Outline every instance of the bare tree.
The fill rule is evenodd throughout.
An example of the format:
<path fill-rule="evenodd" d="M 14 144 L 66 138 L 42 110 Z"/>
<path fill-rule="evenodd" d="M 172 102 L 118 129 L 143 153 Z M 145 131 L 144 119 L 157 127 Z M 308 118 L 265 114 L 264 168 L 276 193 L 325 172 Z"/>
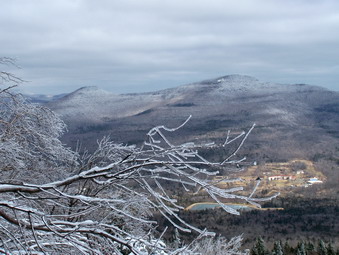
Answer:
<path fill-rule="evenodd" d="M 27 103 L 20 95 L 14 93 L 11 85 L 0 91 L 1 118 L 0 123 L 0 139 L 1 143 L 0 162 L 0 253 L 9 254 L 203 254 L 212 253 L 205 241 L 172 249 L 164 244 L 156 233 L 157 222 L 153 221 L 151 216 L 155 212 L 160 213 L 180 231 L 198 233 L 200 239 L 204 236 L 213 236 L 213 233 L 199 229 L 181 219 L 177 213 L 184 208 L 167 191 L 167 187 L 173 183 L 180 184 L 183 192 L 204 190 L 227 212 L 238 215 L 237 211 L 222 203 L 222 198 L 239 199 L 259 207 L 258 202 L 273 198 L 255 198 L 255 189 L 247 196 L 237 194 L 243 187 L 225 189 L 219 188 L 212 177 L 218 173 L 218 169 L 232 166 L 243 162 L 246 158 L 237 158 L 237 154 L 253 127 L 232 139 L 228 133 L 225 143 L 220 145 L 187 143 L 176 145 L 169 140 L 165 134 L 174 132 L 185 125 L 189 118 L 181 125 L 175 128 L 168 128 L 164 126 L 153 127 L 147 134 L 147 139 L 141 147 L 116 144 L 105 138 L 99 142 L 97 152 L 81 156 L 64 147 L 58 139 L 65 129 L 64 123 L 48 109 Z M 222 149 L 235 144 L 232 150 L 219 162 L 211 162 L 199 153 L 199 149 L 209 149 L 217 147 Z M 219 239 L 214 243 L 225 249 L 226 254 L 240 254 L 238 243 L 241 239 L 234 239 L 229 242 Z M 6 72 L 1 72 L 1 76 L 8 77 Z M 0 63 L 7 63 L 2 58 Z"/>

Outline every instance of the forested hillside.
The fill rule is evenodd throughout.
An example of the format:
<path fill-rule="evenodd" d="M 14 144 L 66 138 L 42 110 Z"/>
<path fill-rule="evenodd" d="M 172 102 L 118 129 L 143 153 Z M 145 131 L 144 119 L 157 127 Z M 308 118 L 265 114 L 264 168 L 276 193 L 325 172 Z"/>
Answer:
<path fill-rule="evenodd" d="M 253 123 L 257 123 L 240 152 L 247 157 L 246 162 L 240 164 L 239 172 L 232 176 L 246 178 L 250 185 L 259 175 L 263 179 L 270 172 L 280 175 L 296 175 L 293 163 L 290 168 L 278 167 L 294 160 L 309 161 L 313 169 L 307 178 L 317 175 L 324 183 L 310 187 L 304 187 L 307 183 L 307 179 L 300 183 L 300 178 L 293 182 L 282 181 L 285 189 L 273 188 L 279 182 L 262 182 L 258 190 L 264 195 L 275 190 L 283 193 L 273 206 L 284 207 L 284 211 L 258 211 L 244 212 L 240 217 L 231 217 L 218 210 L 214 211 L 182 212 L 182 216 L 201 226 L 213 226 L 215 231 L 229 237 L 246 232 L 244 238 L 250 245 L 260 234 L 269 244 L 277 237 L 284 239 L 314 240 L 319 237 L 338 243 L 338 209 L 336 205 L 338 201 L 339 155 L 339 134 L 339 94 L 319 87 L 300 84 L 294 85 L 286 85 L 261 82 L 254 78 L 245 76 L 232 75 L 151 93 L 115 95 L 93 87 L 80 89 L 60 99 L 49 102 L 47 105 L 57 112 L 69 124 L 69 132 L 64 136 L 63 141 L 73 146 L 79 141 L 91 151 L 95 139 L 107 134 L 115 141 L 130 144 L 140 144 L 144 141 L 146 132 L 154 125 L 166 124 L 168 126 L 175 126 L 192 113 L 192 119 L 174 136 L 167 134 L 171 142 L 176 143 L 185 141 L 221 143 L 228 134 L 235 136 L 243 129 L 248 129 Z M 204 196 L 193 197 L 185 193 L 178 194 L 173 189 L 175 195 L 182 198 L 187 207 L 190 202 L 206 201 Z M 220 160 L 223 152 L 212 148 L 201 153 L 215 160 Z M 219 169 L 221 175 L 230 175 L 226 170 Z M 246 169 L 254 169 L 249 176 Z M 255 162 L 256 166 L 251 166 Z"/>

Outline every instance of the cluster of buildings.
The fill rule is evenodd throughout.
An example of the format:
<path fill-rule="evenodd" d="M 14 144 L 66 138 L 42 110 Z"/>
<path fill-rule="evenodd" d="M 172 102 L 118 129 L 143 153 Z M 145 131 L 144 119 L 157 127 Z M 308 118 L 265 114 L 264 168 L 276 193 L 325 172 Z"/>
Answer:
<path fill-rule="evenodd" d="M 274 182 L 277 182 L 277 186 L 304 186 L 306 187 L 314 184 L 318 184 L 323 183 L 320 176 L 322 176 L 315 169 L 312 163 L 305 160 L 301 160 L 297 161 L 295 160 L 290 162 L 278 163 L 271 163 L 265 164 L 265 171 L 258 171 L 258 167 L 256 161 L 253 166 L 248 168 L 248 172 L 247 175 L 241 177 L 241 179 L 230 179 L 229 180 L 230 176 L 216 176 L 212 179 L 220 185 L 229 185 L 230 182 L 237 185 L 244 185 L 244 182 L 250 182 L 256 179 L 255 178 L 256 174 L 263 174 L 263 177 L 259 177 L 255 180 L 265 180 L 268 185 L 272 184 L 275 186 Z M 298 163 L 300 162 L 304 164 L 304 169 L 294 169 L 290 166 L 294 163 Z M 313 175 L 319 177 L 310 177 Z M 279 184 L 279 181 L 283 181 L 283 182 Z"/>
<path fill-rule="evenodd" d="M 295 180 L 298 178 L 294 175 L 276 175 L 272 176 L 268 176 L 267 179 L 269 181 L 286 180 Z M 317 177 L 311 177 L 313 178 L 308 178 L 310 179 L 306 182 L 309 184 L 316 184 L 323 183 L 323 181 L 318 179 Z"/>

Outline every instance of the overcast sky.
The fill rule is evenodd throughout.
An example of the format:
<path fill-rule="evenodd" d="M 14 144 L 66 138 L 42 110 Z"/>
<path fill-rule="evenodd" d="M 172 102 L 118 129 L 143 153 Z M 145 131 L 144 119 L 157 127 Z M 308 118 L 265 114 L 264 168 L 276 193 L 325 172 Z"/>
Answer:
<path fill-rule="evenodd" d="M 335 0 L 208 0 L 99 0 L 12 0 L 1 1 L 0 16 L 0 56 L 15 57 L 22 69 L 12 71 L 29 81 L 22 87 L 25 93 L 42 93 L 55 94 L 72 91 L 83 86 L 96 86 L 117 93 L 151 91 L 230 74 L 244 74 L 254 76 L 260 80 L 282 83 L 304 83 L 318 85 L 339 91 L 339 1 Z"/>

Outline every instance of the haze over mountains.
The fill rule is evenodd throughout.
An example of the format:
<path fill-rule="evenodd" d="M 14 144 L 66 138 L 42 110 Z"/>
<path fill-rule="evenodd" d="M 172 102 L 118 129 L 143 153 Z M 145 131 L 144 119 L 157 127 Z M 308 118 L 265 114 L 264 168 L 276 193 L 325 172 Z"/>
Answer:
<path fill-rule="evenodd" d="M 222 141 L 229 129 L 235 133 L 250 127 L 253 123 L 257 124 L 243 151 L 254 158 L 272 161 L 284 160 L 297 157 L 308 158 L 314 157 L 323 151 L 330 151 L 334 148 L 339 136 L 339 93 L 330 91 L 319 87 L 301 84 L 287 85 L 276 84 L 268 82 L 262 82 L 252 77 L 237 75 L 226 76 L 164 90 L 148 93 L 127 94 L 117 95 L 100 89 L 96 87 L 85 87 L 46 103 L 46 105 L 59 114 L 68 126 L 69 130 L 63 140 L 73 146 L 79 140 L 90 149 L 99 138 L 105 135 L 110 135 L 113 141 L 127 143 L 142 143 L 148 130 L 157 125 L 165 125 L 171 127 L 181 124 L 188 116 L 192 115 L 191 121 L 176 135 L 172 139 L 177 142 L 202 140 L 207 141 Z"/>

